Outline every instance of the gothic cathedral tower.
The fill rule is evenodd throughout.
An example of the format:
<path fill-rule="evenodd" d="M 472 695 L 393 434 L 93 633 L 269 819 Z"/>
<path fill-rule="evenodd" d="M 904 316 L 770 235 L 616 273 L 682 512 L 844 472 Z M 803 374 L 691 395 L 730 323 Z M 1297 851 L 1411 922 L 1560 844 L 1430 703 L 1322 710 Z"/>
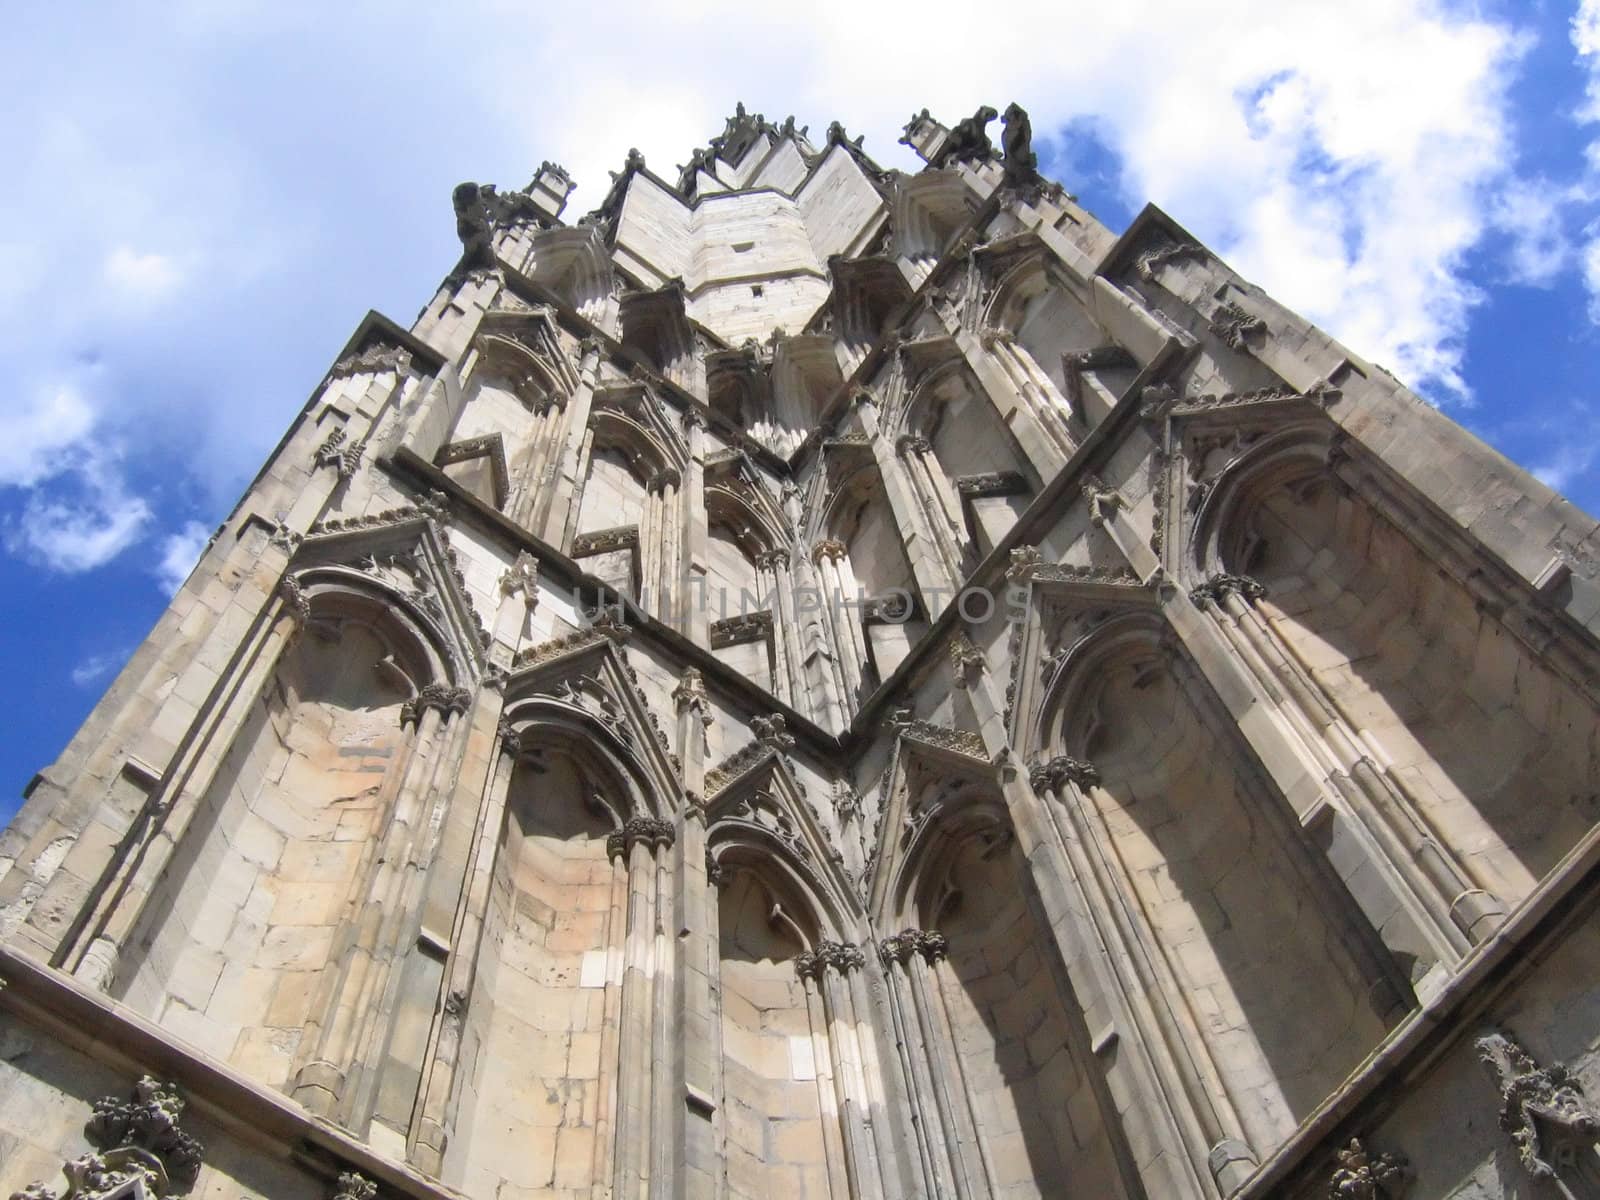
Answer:
<path fill-rule="evenodd" d="M 0 1188 L 34 1200 L 313 1200 L 1206 1198 L 1600 1196 L 1600 538 L 1594 522 L 1366 361 L 1265 296 L 1154 207 L 1118 237 L 1040 174 L 1017 106 L 944 126 L 923 111 L 905 129 L 922 171 L 883 171 L 837 123 L 823 137 L 740 110 L 677 174 L 659 175 L 634 151 L 597 211 L 563 224 L 569 177 L 547 162 L 524 192 L 463 183 L 453 195 L 463 257 L 410 328 L 370 312 L 122 674 L 0 838 Z"/>

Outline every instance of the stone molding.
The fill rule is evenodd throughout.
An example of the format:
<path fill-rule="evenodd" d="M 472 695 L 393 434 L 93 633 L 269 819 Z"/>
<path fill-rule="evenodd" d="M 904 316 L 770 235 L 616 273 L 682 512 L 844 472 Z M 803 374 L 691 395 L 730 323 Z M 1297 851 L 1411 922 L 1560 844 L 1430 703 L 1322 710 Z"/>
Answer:
<path fill-rule="evenodd" d="M 708 631 L 710 645 L 713 650 L 735 645 L 764 640 L 770 636 L 774 627 L 774 619 L 771 610 L 744 614 L 712 622 Z"/>

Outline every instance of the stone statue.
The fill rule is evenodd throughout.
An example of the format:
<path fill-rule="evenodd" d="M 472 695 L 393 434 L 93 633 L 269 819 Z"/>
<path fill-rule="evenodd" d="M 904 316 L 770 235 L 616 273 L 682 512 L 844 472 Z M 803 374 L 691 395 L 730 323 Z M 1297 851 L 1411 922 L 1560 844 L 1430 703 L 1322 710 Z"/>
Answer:
<path fill-rule="evenodd" d="M 494 220 L 491 202 L 495 194 L 494 185 L 481 185 L 468 181 L 456 186 L 451 195 L 457 223 L 457 232 L 463 248 L 460 269 L 464 271 L 491 270 L 495 264 L 492 243 Z"/>
<path fill-rule="evenodd" d="M 986 131 L 986 126 L 997 117 L 998 113 L 993 107 L 985 105 L 977 109 L 973 116 L 959 121 L 951 132 L 949 144 L 942 157 L 946 163 L 955 163 L 992 160 L 994 156 L 994 147 Z"/>
<path fill-rule="evenodd" d="M 1004 173 L 1007 184 L 1019 185 L 1031 182 L 1037 178 L 1037 156 L 1031 146 L 1031 122 L 1026 111 L 1013 101 L 1006 109 L 1003 117 L 1004 129 L 1002 140 Z"/>

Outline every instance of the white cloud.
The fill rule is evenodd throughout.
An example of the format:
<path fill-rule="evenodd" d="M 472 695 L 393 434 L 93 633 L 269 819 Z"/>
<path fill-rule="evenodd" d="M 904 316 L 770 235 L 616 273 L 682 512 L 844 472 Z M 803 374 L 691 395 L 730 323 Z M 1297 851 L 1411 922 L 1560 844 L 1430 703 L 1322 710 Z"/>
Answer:
<path fill-rule="evenodd" d="M 118 246 L 112 250 L 105 262 L 103 273 L 107 282 L 131 299 L 153 301 L 165 298 L 180 282 L 181 273 L 176 263 L 171 258 L 158 253 L 138 253 L 125 246 Z"/>
<path fill-rule="evenodd" d="M 125 648 L 110 652 L 90 655 L 75 665 L 70 674 L 73 684 L 81 688 L 90 686 L 121 666 L 132 652 Z"/>
<path fill-rule="evenodd" d="M 76 387 L 67 383 L 58 383 L 24 400 L 11 412 L 0 414 L 0 485 L 30 487 L 60 472 L 93 430 L 96 418 L 93 408 Z"/>
<path fill-rule="evenodd" d="M 1494 224 L 1507 235 L 1509 277 L 1514 282 L 1542 287 L 1551 285 L 1569 265 L 1572 249 L 1563 227 L 1563 208 L 1575 197 L 1546 179 L 1512 180 L 1497 198 L 1493 210 Z"/>
<path fill-rule="evenodd" d="M 166 536 L 162 541 L 159 561 L 156 565 L 155 573 L 159 584 L 165 595 L 174 594 L 181 587 L 206 547 L 210 534 L 208 528 L 197 521 L 187 521 L 179 532 Z"/>
<path fill-rule="evenodd" d="M 1577 112 L 1578 120 L 1589 124 L 1600 123 L 1600 0 L 1581 0 L 1570 26 L 1570 39 L 1576 53 L 1579 67 L 1585 74 L 1585 100 Z M 1579 262 L 1589 300 L 1588 313 L 1590 321 L 1600 326 L 1600 220 L 1594 220 L 1584 230 Z M 1600 194 L 1600 139 L 1596 139 L 1586 148 L 1586 177 L 1575 191 L 1581 196 L 1592 201 Z"/>
<path fill-rule="evenodd" d="M 1239 0 L 1221 17 L 1214 6 L 1127 2 L 1072 11 L 1071 42 L 1094 50 L 1062 60 L 1063 10 L 1052 0 L 1018 0 L 982 29 L 982 52 L 963 56 L 958 70 L 931 71 L 918 32 L 970 26 L 970 8 L 948 0 L 905 7 L 819 0 L 797 15 L 762 14 L 729 0 L 630 11 L 628 49 L 615 43 L 603 69 L 570 51 L 619 18 L 613 6 L 572 14 L 561 39 L 536 38 L 501 11 L 495 53 L 507 61 L 472 76 L 510 108 L 512 82 L 536 74 L 544 83 L 537 156 L 561 158 L 580 182 L 579 206 L 594 205 L 630 142 L 664 175 L 719 127 L 737 92 L 756 110 L 781 102 L 820 132 L 831 117 L 868 136 L 867 149 L 890 165 L 915 165 L 894 142 L 908 114 L 925 105 L 948 124 L 982 103 L 1023 102 L 1041 138 L 1088 116 L 1122 160 L 1129 201 L 1154 200 L 1272 294 L 1410 381 L 1464 395 L 1462 341 L 1479 292 L 1463 278 L 1463 257 L 1485 234 L 1495 193 L 1511 178 L 1514 149 L 1508 130 L 1506 93 L 1525 41 L 1505 24 L 1442 9 L 1428 0 L 1357 0 L 1336 6 Z M 691 90 L 677 66 L 684 60 L 722 63 L 722 96 Z"/>
<path fill-rule="evenodd" d="M 80 573 L 106 564 L 139 539 L 152 514 L 144 499 L 127 494 L 119 473 L 90 464 L 74 470 L 76 488 L 30 493 L 18 518 L 7 523 L 6 540 L 8 549 L 52 569 L 70 574 Z"/>

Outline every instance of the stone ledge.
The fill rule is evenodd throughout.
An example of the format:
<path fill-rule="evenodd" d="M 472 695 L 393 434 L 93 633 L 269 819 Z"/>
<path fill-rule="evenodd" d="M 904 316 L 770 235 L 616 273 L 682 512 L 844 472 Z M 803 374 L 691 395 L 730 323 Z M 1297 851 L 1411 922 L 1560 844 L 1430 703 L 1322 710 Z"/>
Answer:
<path fill-rule="evenodd" d="M 25 957 L 9 946 L 0 946 L 0 1009 L 49 1034 L 62 1044 L 133 1078 L 146 1073 L 175 1082 L 201 1117 L 248 1144 L 272 1146 L 282 1158 L 304 1164 L 309 1177 L 318 1175 L 317 1160 L 324 1159 L 327 1171 L 356 1170 L 378 1182 L 388 1192 L 421 1200 L 468 1200 L 463 1194 L 379 1154 L 345 1130 L 312 1115 L 283 1094 L 264 1087 L 227 1068 L 131 1010 L 57 970 Z"/>

